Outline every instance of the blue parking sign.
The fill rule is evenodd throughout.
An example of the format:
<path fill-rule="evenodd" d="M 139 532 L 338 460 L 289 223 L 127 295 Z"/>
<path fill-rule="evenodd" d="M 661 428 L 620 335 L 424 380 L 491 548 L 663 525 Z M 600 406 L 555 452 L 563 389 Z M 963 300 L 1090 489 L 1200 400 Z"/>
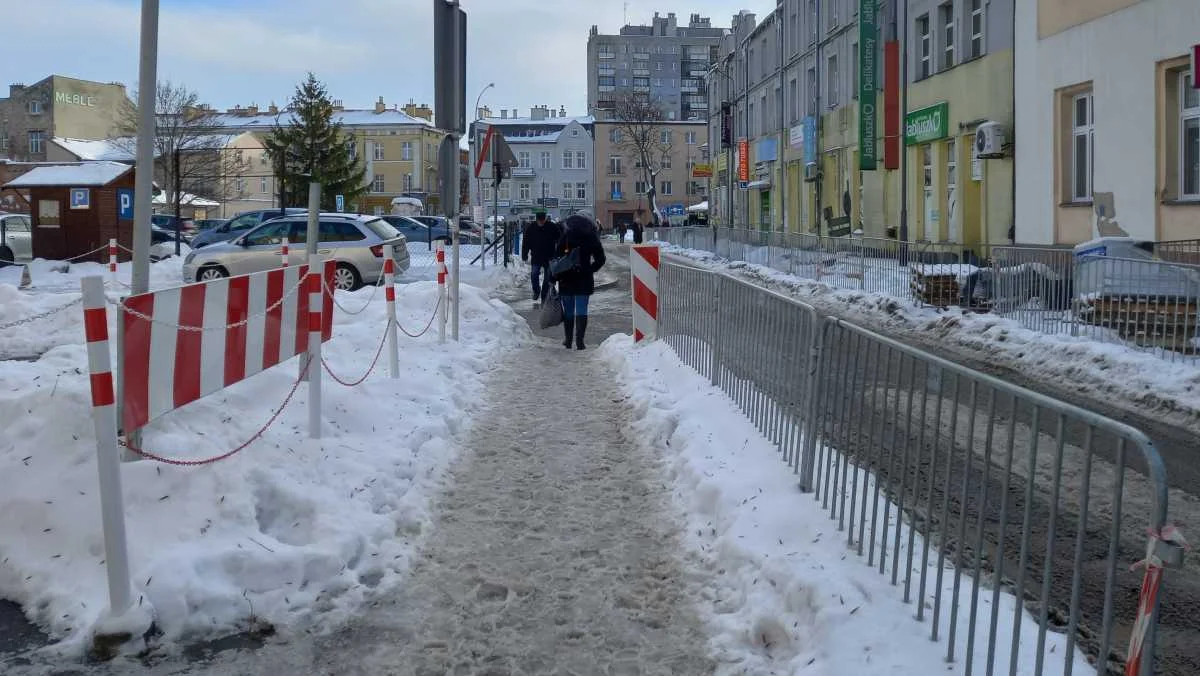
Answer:
<path fill-rule="evenodd" d="M 70 209 L 90 209 L 90 190 L 87 188 L 70 188 Z"/>
<path fill-rule="evenodd" d="M 336 206 L 336 210 L 339 214 L 345 211 L 345 204 L 344 195 L 339 194 L 335 196 Z"/>
<path fill-rule="evenodd" d="M 117 190 L 118 220 L 134 220 L 134 189 L 121 188 Z"/>

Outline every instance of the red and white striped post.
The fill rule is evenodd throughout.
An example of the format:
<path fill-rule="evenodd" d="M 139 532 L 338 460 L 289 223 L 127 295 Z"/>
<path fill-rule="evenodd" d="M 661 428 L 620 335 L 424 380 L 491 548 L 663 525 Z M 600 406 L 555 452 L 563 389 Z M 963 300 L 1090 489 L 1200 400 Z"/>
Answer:
<path fill-rule="evenodd" d="M 117 239 L 113 238 L 110 238 L 108 244 L 108 263 L 109 271 L 112 281 L 117 282 L 117 277 L 118 255 Z"/>
<path fill-rule="evenodd" d="M 285 268 L 288 267 L 289 261 L 289 242 L 288 237 L 284 236 L 281 243 L 281 267 Z"/>
<path fill-rule="evenodd" d="M 386 310 L 388 324 L 387 335 L 389 354 L 390 377 L 396 380 L 399 376 L 397 322 L 395 303 L 395 275 L 394 246 L 389 244 L 384 246 L 384 275 Z"/>
<path fill-rule="evenodd" d="M 309 334 L 308 347 L 309 437 L 315 439 L 321 438 L 321 341 L 322 337 L 323 281 L 322 271 L 324 267 L 320 258 L 314 255 L 309 257 L 306 287 L 309 299 L 308 310 L 308 328 Z"/>
<path fill-rule="evenodd" d="M 119 617 L 132 607 L 131 590 L 120 468 L 115 396 L 109 344 L 104 279 L 99 276 L 88 276 L 81 281 L 85 333 L 88 354 L 93 423 L 97 441 L 99 485 L 107 578 L 110 604 L 109 613 L 110 617 Z"/>
<path fill-rule="evenodd" d="M 633 306 L 632 310 L 634 343 L 639 343 L 647 339 L 652 340 L 656 339 L 659 310 L 658 287 L 658 275 L 660 264 L 660 247 L 654 243 L 647 245 L 635 245 L 631 247 L 631 267 L 633 298 Z"/>
<path fill-rule="evenodd" d="M 436 252 L 437 273 L 439 314 L 439 344 L 445 344 L 448 313 L 448 300 L 446 280 L 448 272 L 445 262 L 445 242 L 438 241 Z"/>

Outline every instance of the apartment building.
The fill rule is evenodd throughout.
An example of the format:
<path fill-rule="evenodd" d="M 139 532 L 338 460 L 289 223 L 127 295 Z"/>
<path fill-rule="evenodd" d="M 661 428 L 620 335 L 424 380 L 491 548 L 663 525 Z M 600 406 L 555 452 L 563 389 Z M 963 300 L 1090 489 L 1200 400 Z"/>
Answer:
<path fill-rule="evenodd" d="M 1016 0 L 1016 140 L 1023 150 L 1016 158 L 1016 235 L 1021 242 L 1072 244 L 1085 241 L 1098 234 L 1124 234 L 1149 241 L 1200 238 L 1200 97 L 1191 56 L 1200 40 L 1200 4 L 1192 0 Z"/>
<path fill-rule="evenodd" d="M 52 75 L 30 85 L 10 84 L 8 97 L 0 99 L 0 158 L 18 161 L 47 161 L 51 139 L 57 137 L 90 140 L 100 140 L 112 137 L 133 108 L 124 85 L 117 83 L 102 83 L 56 75 Z"/>
<path fill-rule="evenodd" d="M 503 109 L 498 116 L 486 108 L 479 111 L 479 120 L 472 122 L 468 137 L 471 141 L 471 166 L 475 165 L 478 149 L 474 143 L 477 125 L 482 123 L 493 126 L 501 133 L 517 159 L 519 165 L 512 170 L 512 176 L 494 188 L 490 181 L 470 180 L 470 204 L 490 216 L 498 209 L 501 218 L 531 214 L 536 207 L 543 206 L 552 219 L 560 219 L 579 211 L 594 212 L 596 195 L 593 170 L 595 162 L 594 145 L 594 119 L 590 116 L 568 116 L 565 107 L 555 109 L 542 105 L 532 107 L 528 117 L 518 117 L 518 109 Z"/>
<path fill-rule="evenodd" d="M 672 120 L 704 119 L 709 111 L 706 75 L 716 58 L 717 46 L 728 30 L 712 26 L 709 18 L 692 13 L 686 26 L 680 26 L 675 13 L 662 16 L 656 12 L 650 25 L 626 25 L 615 35 L 599 33 L 598 27 L 593 25 L 589 34 L 587 46 L 588 112 L 599 119 L 606 119 L 618 97 L 624 92 L 646 93 L 662 105 L 666 119 Z"/>
<path fill-rule="evenodd" d="M 640 212 L 643 223 L 651 221 L 647 182 L 638 154 L 625 137 L 628 128 L 616 121 L 596 121 L 596 149 L 595 180 L 600 192 L 596 200 L 595 216 L 603 228 L 630 224 Z M 687 207 L 703 201 L 707 196 L 707 181 L 693 179 L 693 166 L 708 163 L 708 123 L 704 120 L 687 121 L 664 121 L 655 125 L 651 132 L 653 147 L 651 164 L 661 164 L 661 171 L 655 179 L 656 204 L 662 214 L 674 213 L 682 216 Z"/>
<path fill-rule="evenodd" d="M 369 192 L 361 199 L 361 203 L 347 206 L 359 212 L 381 214 L 389 211 L 392 199 L 401 196 L 413 196 L 425 200 L 430 210 L 435 209 L 438 196 L 437 151 L 444 134 L 433 126 L 431 108 L 410 102 L 403 109 L 394 104 L 389 108 L 381 96 L 372 109 L 346 109 L 341 101 L 335 101 L 334 122 L 340 123 L 347 137 L 347 152 L 365 163 Z M 248 107 L 235 107 L 213 117 L 214 128 L 221 133 L 252 132 L 264 138 L 278 124 L 286 124 L 289 114 L 273 105 L 263 110 L 253 105 Z"/>

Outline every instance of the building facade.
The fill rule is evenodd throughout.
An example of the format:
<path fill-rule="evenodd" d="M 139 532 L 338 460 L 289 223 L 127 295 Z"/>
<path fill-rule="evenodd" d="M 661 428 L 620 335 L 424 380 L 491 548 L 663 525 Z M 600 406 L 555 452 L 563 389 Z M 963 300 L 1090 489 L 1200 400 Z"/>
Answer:
<path fill-rule="evenodd" d="M 621 123 L 610 121 L 598 121 L 596 125 L 595 182 L 598 189 L 595 217 L 604 229 L 632 223 L 639 212 L 643 223 L 651 223 L 650 206 L 647 194 L 648 182 L 640 165 L 638 154 L 628 143 Z M 693 168 L 698 164 L 708 164 L 708 125 L 706 120 L 688 121 L 665 121 L 656 125 L 651 135 L 655 142 L 655 154 L 659 154 L 663 166 L 655 180 L 656 202 L 661 215 L 674 219 L 681 218 L 686 208 L 707 198 L 707 179 L 693 179 Z"/>
<path fill-rule="evenodd" d="M 381 96 L 373 109 L 347 109 L 335 100 L 334 122 L 341 124 L 347 138 L 347 152 L 365 164 L 369 192 L 356 204 L 347 205 L 347 209 L 364 213 L 382 214 L 389 212 L 393 197 L 414 196 L 425 201 L 428 211 L 435 211 L 438 207 L 437 150 L 444 135 L 431 124 L 432 111 L 427 107 L 408 103 L 402 111 L 396 104 L 389 108 Z M 214 132 L 221 133 L 253 132 L 264 138 L 278 124 L 286 124 L 290 114 L 273 106 L 262 110 L 255 106 L 231 108 L 213 117 Z"/>
<path fill-rule="evenodd" d="M 1083 242 L 1099 234 L 1127 235 L 1147 241 L 1200 238 L 1200 92 L 1191 78 L 1189 54 L 1200 39 L 1200 3 L 1190 0 L 1016 0 L 1017 105 L 1015 138 L 1025 152 L 1018 154 L 1016 168 L 1017 238 L 1026 242 L 1068 244 Z"/>
<path fill-rule="evenodd" d="M 0 157 L 17 161 L 47 161 L 51 140 L 56 137 L 90 140 L 101 140 L 114 136 L 121 123 L 131 115 L 133 107 L 124 85 L 117 83 L 103 83 L 53 75 L 31 85 L 11 84 L 8 98 L 0 98 Z"/>
<path fill-rule="evenodd" d="M 603 120 L 621 94 L 633 92 L 648 95 L 662 105 L 667 120 L 705 119 L 709 110 L 706 76 L 716 57 L 718 44 L 727 30 L 711 26 L 710 18 L 692 14 L 686 26 L 680 26 L 674 13 L 662 17 L 656 12 L 651 25 L 625 25 L 617 35 L 600 34 L 597 26 L 592 26 L 587 43 L 588 113 Z"/>
<path fill-rule="evenodd" d="M 490 180 L 470 180 L 470 205 L 481 209 L 488 219 L 497 211 L 501 219 L 531 214 L 537 206 L 543 206 L 552 219 L 560 219 L 579 211 L 594 213 L 596 193 L 593 170 L 595 159 L 593 130 L 595 121 L 591 116 L 569 117 L 563 107 L 557 110 L 544 106 L 531 108 L 529 117 L 517 117 L 517 110 L 503 110 L 498 118 L 486 109 L 480 111 L 480 120 L 472 123 L 469 135 L 472 167 L 479 151 L 475 144 L 477 124 L 489 124 L 502 134 L 519 164 L 512 171 L 512 176 L 495 188 Z"/>

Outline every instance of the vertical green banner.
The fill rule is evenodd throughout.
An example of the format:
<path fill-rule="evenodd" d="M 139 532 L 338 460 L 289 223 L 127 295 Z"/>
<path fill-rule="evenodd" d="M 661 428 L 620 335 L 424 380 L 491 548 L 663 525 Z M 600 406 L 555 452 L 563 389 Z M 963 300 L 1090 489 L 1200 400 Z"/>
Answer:
<path fill-rule="evenodd" d="M 877 47 L 878 31 L 876 11 L 876 0 L 859 0 L 859 117 L 859 170 L 872 171 L 876 169 L 877 157 L 877 140 L 876 135 Z"/>

